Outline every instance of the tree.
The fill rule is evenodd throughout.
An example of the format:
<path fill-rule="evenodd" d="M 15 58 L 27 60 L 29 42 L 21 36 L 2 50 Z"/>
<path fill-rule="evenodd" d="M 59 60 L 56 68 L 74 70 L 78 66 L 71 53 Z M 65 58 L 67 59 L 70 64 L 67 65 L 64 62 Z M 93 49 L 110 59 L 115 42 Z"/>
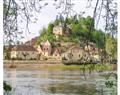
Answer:
<path fill-rule="evenodd" d="M 45 3 L 41 4 L 41 0 L 31 0 L 33 1 L 29 0 L 27 1 L 21 0 L 3 0 L 3 22 L 4 36 L 5 40 L 4 38 L 4 44 L 8 44 L 8 45 L 12 44 L 16 44 L 16 42 L 25 37 L 22 36 L 23 32 L 24 31 L 30 33 L 29 30 L 29 23 L 33 22 L 32 21 L 32 20 L 36 20 L 38 19 L 34 16 L 36 15 L 33 15 L 35 12 L 38 13 L 40 12 L 41 8 L 46 6 L 49 3 L 43 2 Z M 19 22 L 20 23 L 25 23 L 23 24 L 27 27 L 25 28 L 22 29 L 21 27 L 18 27 Z"/>
<path fill-rule="evenodd" d="M 93 29 L 95 30 L 91 33 L 90 38 L 91 36 L 90 40 L 94 42 L 95 44 L 96 42 L 97 47 L 102 48 L 104 48 L 105 44 L 105 40 L 104 39 L 105 33 L 104 32 L 100 30 L 97 30 Z"/>
<path fill-rule="evenodd" d="M 17 28 L 18 22 L 18 16 L 21 21 L 26 21 L 26 27 L 29 32 L 29 24 L 31 21 L 33 17 L 35 21 L 37 19 L 33 13 L 33 12 L 40 13 L 40 10 L 44 7 L 49 4 L 48 2 L 41 0 L 28 0 L 27 2 L 23 0 L 20 0 L 20 2 L 17 2 L 17 0 L 4 0 L 4 11 L 5 9 L 4 14 L 4 27 L 8 27 L 8 25 L 9 24 L 5 24 L 6 22 L 9 23 L 8 22 L 13 19 L 15 22 L 12 27 L 11 30 L 11 32 L 13 27 L 17 29 L 15 30 L 20 30 Z M 105 18 L 106 26 L 105 30 L 113 31 L 114 29 L 114 33 L 112 32 L 110 33 L 115 35 L 116 33 L 117 24 L 116 20 L 117 16 L 116 6 L 117 6 L 116 2 L 113 1 L 115 0 L 96 0 L 96 4 L 94 8 L 93 17 L 94 21 L 98 21 L 95 23 L 98 23 L 100 18 L 101 18 L 101 11 L 104 9 L 106 12 L 103 17 Z M 60 17 L 64 18 L 64 20 L 71 16 L 71 14 L 74 14 L 74 18 L 73 16 L 74 22 L 77 17 L 75 10 L 72 9 L 74 8 L 72 8 L 74 4 L 73 2 L 72 4 L 72 0 L 54 0 L 55 4 L 54 4 L 57 10 L 61 8 L 61 12 L 57 13 L 60 15 L 57 15 L 56 20 L 59 16 Z M 10 14 L 11 9 L 13 10 L 14 18 L 9 18 L 9 21 L 8 21 L 9 14 L 8 16 L 9 12 Z M 88 4 L 89 2 L 91 6 L 88 6 L 88 8 L 92 7 L 92 2 L 95 0 L 88 0 Z M 81 15 L 81 12 L 78 14 L 80 18 L 82 14 L 86 13 L 84 12 L 83 11 Z M 91 18 L 87 17 L 90 22 L 91 22 Z M 93 26 L 93 22 L 92 21 L 91 26 Z M 7 29 L 9 28 L 5 28 L 3 29 Z M 5 6 L 7 5 L 8 7 Z M 24 19 L 23 17 L 24 15 Z M 58 21 L 57 19 L 56 21 Z M 56 24 L 58 24 L 57 22 Z M 6 32 L 8 32 L 7 30 Z M 42 4 L 43 3 L 45 4 Z"/>
<path fill-rule="evenodd" d="M 47 31 L 50 33 L 52 33 L 54 25 L 55 24 L 49 23 Z"/>
<path fill-rule="evenodd" d="M 92 0 L 88 0 L 88 4 L 90 4 L 91 5 L 86 7 L 88 8 L 93 7 L 92 5 L 94 1 L 95 1 L 94 9 L 92 18 L 88 17 L 87 16 L 87 21 L 83 18 L 80 17 L 86 12 L 83 12 L 77 13 L 73 8 L 74 3 L 72 3 L 72 0 L 54 0 L 55 4 L 54 3 L 56 10 L 62 9 L 57 13 L 59 14 L 57 18 L 61 18 L 60 20 L 56 19 L 56 23 L 53 25 L 58 25 L 60 21 L 61 22 L 64 23 L 65 27 L 67 23 L 75 22 L 73 23 L 77 25 L 73 25 L 75 29 L 74 28 L 75 32 L 78 28 L 80 30 L 76 32 L 79 34 L 85 35 L 83 36 L 89 40 L 84 42 L 87 43 L 92 39 L 91 37 L 93 30 L 94 24 L 98 25 L 99 21 L 101 18 L 104 19 L 105 23 L 105 32 L 108 33 L 114 37 L 117 37 L 117 5 L 116 0 Z M 4 0 L 3 3 L 4 10 L 3 11 L 3 22 L 4 34 L 4 38 L 7 39 L 7 43 L 12 44 L 14 43 L 15 45 L 16 40 L 23 38 L 23 37 L 19 35 L 19 33 L 23 34 L 24 33 L 20 31 L 22 30 L 18 27 L 18 22 L 21 21 L 21 23 L 23 22 L 27 23 L 25 24 L 26 28 L 25 31 L 29 32 L 29 23 L 31 23 L 33 19 L 36 20 L 38 20 L 37 19 L 36 15 L 33 14 L 38 13 L 40 13 L 40 10 L 44 7 L 50 3 L 45 0 L 27 0 L 27 2 L 23 0 L 20 0 L 20 2 L 17 2 L 17 0 Z M 83 28 L 76 24 L 80 23 L 78 22 L 82 22 L 84 24 L 83 26 L 84 28 Z M 99 37 L 100 40 L 102 38 L 102 41 L 106 41 L 106 37 L 103 38 L 104 37 Z M 52 26 L 50 26 L 50 28 L 48 29 L 49 33 L 52 29 Z M 69 16 L 70 18 L 72 13 L 74 17 L 70 19 L 68 19 Z M 79 16 L 80 20 L 76 20 L 79 18 L 76 16 Z M 47 37 L 45 36 L 42 38 L 44 39 Z M 84 25 L 88 25 L 85 27 L 84 26 Z M 106 12 L 104 13 L 101 12 Z M 19 16 L 19 20 L 18 18 Z M 105 46 L 104 48 L 106 48 Z"/>
<path fill-rule="evenodd" d="M 12 89 L 12 87 L 4 81 L 3 86 L 5 87 L 3 87 L 6 93 L 10 92 Z"/>
<path fill-rule="evenodd" d="M 110 59 L 114 59 L 115 58 L 116 60 L 117 56 L 117 41 L 109 35 L 107 35 L 106 42 L 106 51 L 110 58 Z"/>
<path fill-rule="evenodd" d="M 7 3 L 4 3 L 3 6 L 3 22 L 4 36 L 4 41 L 3 39 L 5 45 L 6 44 L 11 44 L 15 43 L 14 38 L 18 37 L 17 36 L 17 22 L 16 24 L 17 20 L 16 15 L 16 10 L 15 12 L 16 8 L 13 8 L 13 4 L 12 6 L 11 2 Z M 11 3 L 11 7 L 10 5 Z"/>

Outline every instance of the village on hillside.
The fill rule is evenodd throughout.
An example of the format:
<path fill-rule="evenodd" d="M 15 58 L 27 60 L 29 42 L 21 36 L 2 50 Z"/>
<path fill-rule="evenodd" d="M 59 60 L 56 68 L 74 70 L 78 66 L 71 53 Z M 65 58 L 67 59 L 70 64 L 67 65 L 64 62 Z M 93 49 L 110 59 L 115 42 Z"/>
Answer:
<path fill-rule="evenodd" d="M 10 47 L 4 47 L 4 60 L 58 60 L 62 61 L 63 60 L 74 61 L 85 62 L 86 60 L 90 62 L 93 62 L 93 59 L 96 62 L 101 62 L 102 60 L 102 49 L 97 48 L 95 43 L 89 42 L 88 45 L 81 42 L 82 43 L 62 42 L 51 42 L 48 40 L 42 42 L 38 45 L 36 44 L 38 37 L 34 37 L 36 38 L 32 38 L 29 42 L 28 40 L 25 44 L 13 45 L 8 46 Z M 56 39 L 60 38 L 59 37 L 64 35 L 69 36 L 71 32 L 71 31 L 70 27 L 67 26 L 65 31 L 63 24 L 62 26 L 61 24 L 54 27 L 52 32 Z M 56 48 L 55 45 L 58 45 Z M 64 47 L 66 48 L 66 50 L 63 48 Z M 60 48 L 61 46 L 62 48 Z"/>
<path fill-rule="evenodd" d="M 117 0 L 3 0 L 2 9 L 3 17 L 1 18 L 3 22 L 3 47 L 1 48 L 3 52 L 1 56 L 3 59 L 3 64 L 1 63 L 2 66 L 0 66 L 3 74 L 1 81 L 2 90 L 2 94 L 7 95 L 117 95 L 118 79 L 118 75 L 117 71 L 119 66 L 118 65 L 118 30 L 118 23 L 117 19 L 118 17 L 118 13 L 117 9 L 118 5 Z"/>

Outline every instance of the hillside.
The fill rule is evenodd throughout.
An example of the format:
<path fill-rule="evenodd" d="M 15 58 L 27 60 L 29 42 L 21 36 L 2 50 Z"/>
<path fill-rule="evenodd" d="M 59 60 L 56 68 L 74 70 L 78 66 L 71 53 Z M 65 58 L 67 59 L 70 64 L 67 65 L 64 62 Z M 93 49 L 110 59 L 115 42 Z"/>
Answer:
<path fill-rule="evenodd" d="M 94 20 L 89 16 L 85 18 L 83 17 L 79 17 L 77 18 L 73 17 L 65 19 L 66 20 L 57 19 L 53 22 L 51 22 L 49 23 L 47 28 L 42 28 L 44 29 L 40 30 L 40 35 L 37 39 L 37 43 L 35 43 L 39 45 L 42 42 L 49 40 L 52 45 L 53 49 L 55 47 L 60 48 L 64 52 L 70 47 L 73 45 L 78 45 L 84 47 L 86 43 L 87 40 L 89 44 L 90 43 L 94 43 L 97 48 L 105 50 L 105 51 L 109 56 L 113 56 L 112 57 L 117 55 L 117 39 L 113 37 L 109 34 L 105 34 L 104 32 L 100 30 L 96 30 L 94 27 Z M 63 27 L 62 32 L 62 34 L 56 34 L 58 32 L 53 28 L 59 29 L 58 25 L 59 26 Z M 90 27 L 91 25 L 91 31 L 89 34 Z M 54 29 L 56 32 L 56 33 L 54 33 Z M 110 43 L 112 44 L 109 44 Z"/>
<path fill-rule="evenodd" d="M 53 33 L 53 29 L 54 27 L 59 25 L 61 22 L 61 20 L 59 19 L 58 19 L 53 22 L 49 23 L 48 27 L 47 28 L 43 28 L 40 32 L 40 35 L 37 41 L 37 44 L 39 44 L 43 41 L 49 40 L 51 42 L 70 42 L 77 43 L 82 42 L 88 40 L 90 42 L 92 42 L 96 44 L 97 46 L 98 47 L 103 48 L 105 44 L 104 37 L 105 34 L 100 30 L 96 30 L 94 27 L 94 22 L 92 18 L 88 16 L 87 18 L 81 17 L 80 17 L 77 19 L 76 19 L 73 17 L 67 19 L 63 21 L 62 21 L 62 23 L 66 28 L 68 25 L 71 30 L 71 33 L 66 35 L 59 35 L 58 39 L 56 39 L 55 35 Z M 92 22 L 92 31 L 89 35 L 89 29 Z M 64 24 L 66 21 L 66 27 Z"/>

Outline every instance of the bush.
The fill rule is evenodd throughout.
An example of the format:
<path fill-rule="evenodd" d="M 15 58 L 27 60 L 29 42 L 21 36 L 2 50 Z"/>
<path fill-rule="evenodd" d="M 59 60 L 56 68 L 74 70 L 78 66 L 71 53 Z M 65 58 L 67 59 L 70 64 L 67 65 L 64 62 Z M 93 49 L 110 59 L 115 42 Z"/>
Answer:
<path fill-rule="evenodd" d="M 3 84 L 3 88 L 5 92 L 10 92 L 12 89 L 12 87 L 8 84 L 5 82 Z"/>

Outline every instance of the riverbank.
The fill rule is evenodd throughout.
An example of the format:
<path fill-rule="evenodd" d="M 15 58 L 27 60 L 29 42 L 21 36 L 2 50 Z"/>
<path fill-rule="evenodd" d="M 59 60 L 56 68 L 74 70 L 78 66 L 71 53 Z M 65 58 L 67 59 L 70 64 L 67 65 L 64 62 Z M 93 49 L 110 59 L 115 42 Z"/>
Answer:
<path fill-rule="evenodd" d="M 47 63 L 52 64 L 59 64 L 63 61 L 59 60 L 4 60 L 4 64 L 49 64 Z"/>
<path fill-rule="evenodd" d="M 17 62 L 11 62 L 13 61 L 6 63 L 4 61 L 4 69 L 9 69 L 10 71 L 10 69 L 25 70 L 81 70 L 85 69 L 94 70 L 117 70 L 117 65 L 115 64 L 93 64 L 79 65 L 65 65 L 61 63 L 60 62 L 56 64 L 54 63 L 50 64 L 52 63 L 46 63 L 48 64 L 44 63 L 40 63 L 40 64 L 36 62 L 38 61 L 34 62 L 32 61 L 28 63 L 24 62 L 21 63 Z"/>

